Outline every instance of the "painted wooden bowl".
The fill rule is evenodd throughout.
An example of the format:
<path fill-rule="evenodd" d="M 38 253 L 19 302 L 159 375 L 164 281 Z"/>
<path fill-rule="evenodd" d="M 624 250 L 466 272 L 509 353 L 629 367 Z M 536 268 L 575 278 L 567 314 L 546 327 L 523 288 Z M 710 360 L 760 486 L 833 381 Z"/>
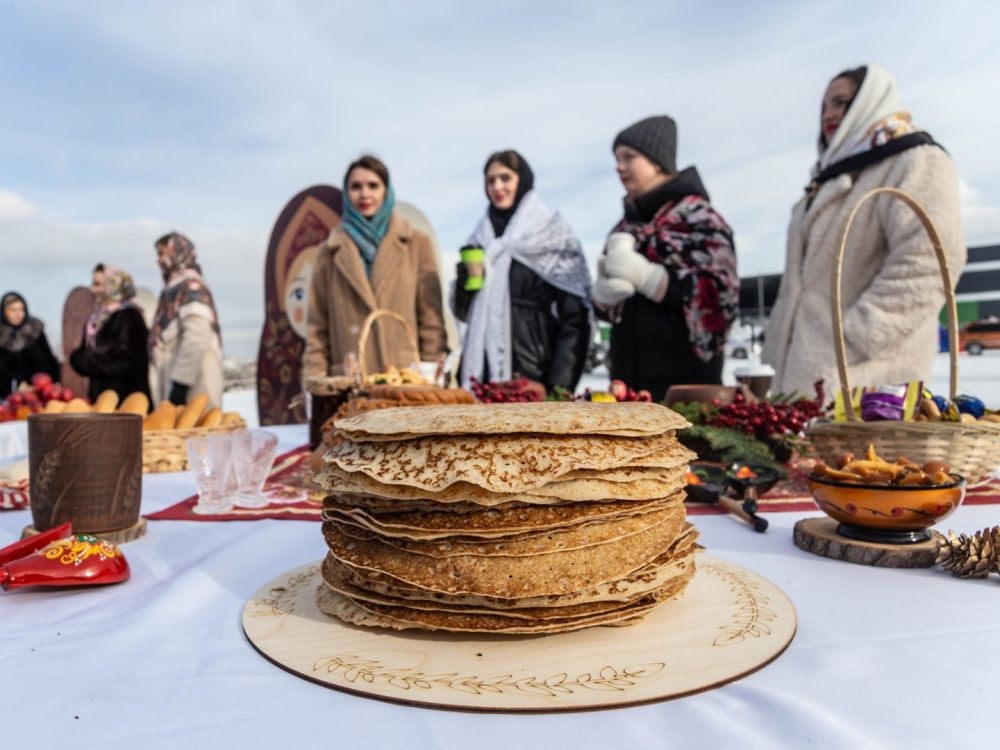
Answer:
<path fill-rule="evenodd" d="M 966 479 L 960 475 L 951 474 L 953 481 L 947 484 L 931 486 L 896 486 L 856 484 L 809 476 L 808 480 L 814 500 L 820 509 L 839 523 L 838 533 L 850 538 L 881 543 L 916 543 L 930 539 L 929 528 L 953 513 L 962 504 L 966 491 Z"/>

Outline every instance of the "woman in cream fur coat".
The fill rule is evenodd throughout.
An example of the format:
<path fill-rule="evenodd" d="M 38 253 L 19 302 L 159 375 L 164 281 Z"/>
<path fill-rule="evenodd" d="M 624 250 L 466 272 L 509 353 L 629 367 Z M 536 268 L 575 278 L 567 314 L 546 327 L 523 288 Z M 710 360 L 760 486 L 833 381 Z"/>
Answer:
<path fill-rule="evenodd" d="M 794 206 L 788 231 L 786 265 L 781 287 L 767 327 L 763 360 L 776 368 L 775 391 L 811 393 L 815 380 L 825 379 L 828 393 L 839 385 L 833 338 L 831 307 L 831 279 L 840 236 L 849 213 L 866 192 L 879 187 L 895 187 L 909 194 L 925 209 L 941 236 L 954 285 L 962 272 L 966 257 L 959 205 L 958 177 L 950 156 L 925 132 L 913 126 L 900 98 L 894 79 L 885 70 L 873 65 L 841 73 L 830 82 L 822 104 L 819 158 L 805 196 Z M 852 385 L 882 385 L 929 378 L 937 345 L 937 320 L 944 301 L 941 275 L 931 242 L 911 209 L 893 196 L 880 195 L 866 201 L 852 226 L 843 261 L 842 297 L 848 369 Z"/>

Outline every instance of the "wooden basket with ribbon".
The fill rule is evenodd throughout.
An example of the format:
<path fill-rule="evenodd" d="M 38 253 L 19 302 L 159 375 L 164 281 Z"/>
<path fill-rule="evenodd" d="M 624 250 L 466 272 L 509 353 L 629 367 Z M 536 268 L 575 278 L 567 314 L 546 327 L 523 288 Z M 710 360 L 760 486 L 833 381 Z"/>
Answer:
<path fill-rule="evenodd" d="M 950 369 L 949 398 L 954 401 L 957 392 L 958 370 L 958 338 L 957 313 L 952 278 L 939 234 L 922 206 L 908 194 L 895 188 L 882 187 L 870 191 L 859 200 L 849 215 L 841 236 L 832 281 L 832 314 L 835 350 L 842 398 L 847 419 L 843 422 L 819 421 L 809 428 L 808 437 L 820 458 L 831 465 L 844 452 L 861 453 L 872 443 L 879 455 L 889 457 L 903 456 L 920 463 L 930 460 L 946 461 L 953 471 L 964 476 L 971 485 L 986 480 L 1000 465 L 1000 425 L 988 422 L 965 422 L 861 421 L 852 402 L 843 323 L 842 294 L 842 274 L 844 254 L 850 229 L 861 207 L 869 200 L 881 194 L 903 202 L 913 211 L 931 240 L 943 281 L 948 322 Z"/>

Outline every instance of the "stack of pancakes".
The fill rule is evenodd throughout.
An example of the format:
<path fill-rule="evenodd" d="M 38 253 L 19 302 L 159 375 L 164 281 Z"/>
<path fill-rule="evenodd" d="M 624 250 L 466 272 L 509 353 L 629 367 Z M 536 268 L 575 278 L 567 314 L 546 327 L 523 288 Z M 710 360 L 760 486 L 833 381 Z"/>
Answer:
<path fill-rule="evenodd" d="M 336 422 L 341 440 L 329 450 L 316 481 L 331 493 L 324 502 L 323 532 L 329 548 L 316 601 L 324 612 L 354 624 L 392 628 L 502 633 L 553 633 L 597 625 L 627 625 L 639 620 L 658 604 L 681 593 L 694 573 L 694 528 L 687 523 L 683 503 L 686 464 L 694 455 L 678 443 L 674 433 L 689 423 L 666 407 L 644 403 L 537 403 L 385 409 Z"/>

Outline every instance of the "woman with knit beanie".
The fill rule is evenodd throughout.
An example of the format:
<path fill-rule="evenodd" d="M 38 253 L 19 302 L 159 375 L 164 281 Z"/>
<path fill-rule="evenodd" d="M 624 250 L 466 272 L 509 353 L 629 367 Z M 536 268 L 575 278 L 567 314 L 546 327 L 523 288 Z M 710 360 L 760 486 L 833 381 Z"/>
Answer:
<path fill-rule="evenodd" d="M 731 228 L 713 208 L 695 166 L 676 171 L 676 125 L 669 116 L 655 116 L 641 120 L 619 133 L 612 144 L 619 177 L 625 189 L 624 215 L 614 229 L 598 262 L 598 277 L 592 297 L 600 313 L 613 323 L 610 352 L 611 376 L 637 390 L 648 389 L 655 401 L 661 401 L 671 384 L 720 383 L 726 336 L 738 310 L 739 282 Z"/>
<path fill-rule="evenodd" d="M 848 215 L 866 192 L 879 187 L 898 188 L 913 197 L 926 211 L 940 234 L 954 285 L 964 268 L 966 253 L 960 214 L 958 178 L 951 157 L 925 132 L 913 124 L 892 77 L 880 67 L 873 65 L 842 72 L 831 80 L 822 99 L 817 161 L 806 193 L 793 208 L 788 232 L 786 262 L 781 287 L 767 326 L 763 359 L 776 369 L 775 390 L 811 392 L 814 382 L 823 378 L 831 388 L 839 383 L 834 353 L 831 308 L 831 283 L 840 237 Z M 896 384 L 930 377 L 937 344 L 937 321 L 944 299 L 941 275 L 931 242 L 911 209 L 891 195 L 879 195 L 865 202 L 854 220 L 844 255 L 842 285 L 847 362 L 853 385 Z"/>
<path fill-rule="evenodd" d="M 546 205 L 533 188 L 533 172 L 525 159 L 515 150 L 492 153 L 484 167 L 485 191 L 490 204 L 463 249 L 482 248 L 485 252 L 483 276 L 470 285 L 467 265 L 459 261 L 451 305 L 457 318 L 466 323 L 460 381 L 467 388 L 473 378 L 504 381 L 517 374 L 543 384 L 548 391 L 558 386 L 574 391 L 585 363 L 590 340 L 590 276 L 580 243 L 561 215 Z"/>
<path fill-rule="evenodd" d="M 147 345 L 149 333 L 142 311 L 135 302 L 136 289 L 131 276 L 122 269 L 110 265 L 98 264 L 93 271 L 91 288 L 96 298 L 95 306 L 85 326 L 83 343 L 70 355 L 70 362 L 74 370 L 89 380 L 88 396 L 93 401 L 105 390 L 114 390 L 121 399 L 134 392 L 142 392 L 149 398 L 149 363 Z"/>
<path fill-rule="evenodd" d="M 303 373 L 305 377 L 350 374 L 349 355 L 357 355 L 361 328 L 371 311 L 387 308 L 407 320 L 418 339 L 420 360 L 430 362 L 439 361 L 447 351 L 440 278 L 433 247 L 427 235 L 415 229 L 394 208 L 395 196 L 386 165 L 376 158 L 366 154 L 348 166 L 344 179 L 344 216 L 317 251 L 311 284 Z M 412 364 L 414 353 L 402 327 L 388 320 L 377 323 L 366 350 L 364 365 L 369 373 Z"/>

